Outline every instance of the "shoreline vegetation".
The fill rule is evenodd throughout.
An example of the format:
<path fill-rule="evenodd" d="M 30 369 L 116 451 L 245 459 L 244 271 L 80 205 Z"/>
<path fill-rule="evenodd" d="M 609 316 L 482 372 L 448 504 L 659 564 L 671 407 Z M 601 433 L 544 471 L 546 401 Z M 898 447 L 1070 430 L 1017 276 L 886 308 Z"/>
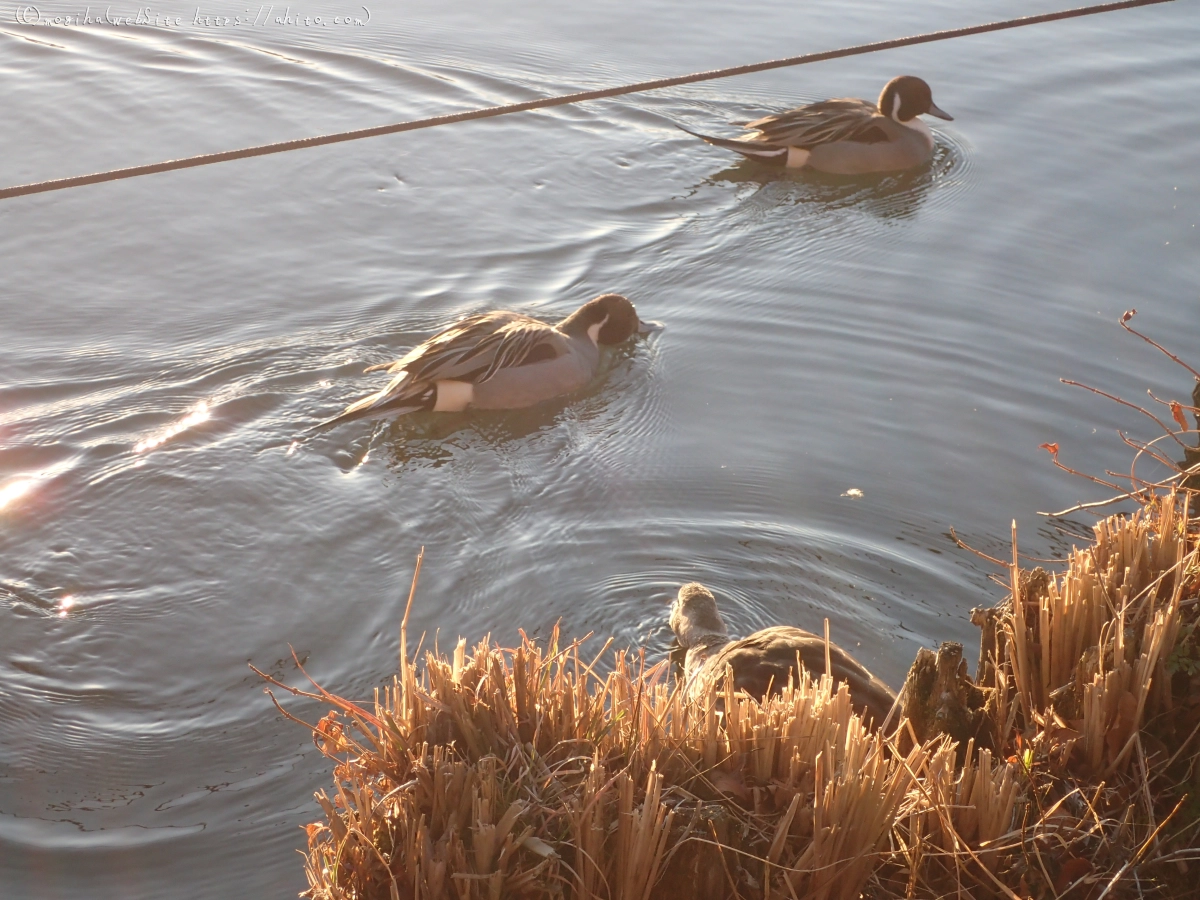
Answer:
<path fill-rule="evenodd" d="M 500 900 L 506 898 L 581 900 L 852 900 L 856 898 L 1103 898 L 1200 896 L 1200 495 L 1195 475 L 1177 466 L 1169 485 L 1132 481 L 1138 510 L 1098 521 L 1090 544 L 1073 549 L 1059 572 L 1021 568 L 1014 525 L 1012 562 L 1004 562 L 1008 595 L 997 607 L 972 612 L 981 634 L 978 669 L 969 678 L 961 644 L 918 652 L 887 729 L 870 731 L 853 712 L 846 685 L 806 674 L 761 701 L 712 686 L 686 697 L 667 660 L 651 665 L 643 652 L 585 652 L 554 630 L 544 645 L 525 636 L 513 649 L 459 640 L 452 653 L 410 659 L 402 625 L 400 673 L 367 704 L 288 686 L 259 671 L 272 684 L 330 708 L 311 728 L 317 748 L 334 762 L 334 786 L 316 795 L 325 819 L 308 825 L 305 868 L 312 900 Z M 1171 436 L 1194 434 L 1173 402 Z"/>

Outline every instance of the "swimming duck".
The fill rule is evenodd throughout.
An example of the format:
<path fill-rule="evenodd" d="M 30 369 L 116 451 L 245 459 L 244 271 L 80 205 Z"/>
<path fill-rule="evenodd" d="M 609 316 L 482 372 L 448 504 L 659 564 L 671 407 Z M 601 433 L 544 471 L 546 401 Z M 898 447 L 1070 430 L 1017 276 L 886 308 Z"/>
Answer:
<path fill-rule="evenodd" d="M 712 593 L 698 582 L 681 586 L 670 612 L 670 624 L 681 647 L 686 648 L 685 679 L 690 695 L 704 687 L 709 680 L 723 678 L 727 665 L 732 667 L 735 689 L 745 691 L 760 700 L 768 691 L 779 692 L 788 682 L 790 674 L 794 681 L 797 655 L 804 669 L 814 676 L 825 674 L 826 645 L 823 638 L 793 626 L 776 626 L 760 630 L 741 640 L 731 640 Z M 841 648 L 831 643 L 829 647 L 830 666 L 835 682 L 847 682 L 854 709 L 878 726 L 884 722 L 896 698 L 891 689 Z"/>
<path fill-rule="evenodd" d="M 467 409 L 509 409 L 525 407 L 583 388 L 594 376 L 599 360 L 599 344 L 616 345 L 636 334 L 656 330 L 660 324 L 641 322 L 632 303 L 621 294 L 607 293 L 592 299 L 555 326 L 515 312 L 495 311 L 469 316 L 421 343 L 397 361 L 368 367 L 365 372 L 385 370 L 394 377 L 384 388 L 349 405 L 341 414 L 321 424 L 327 426 L 380 414 L 401 415 L 417 411 L 461 411 Z"/>
<path fill-rule="evenodd" d="M 901 170 L 925 164 L 931 160 L 934 142 L 932 133 L 919 116 L 926 113 L 952 122 L 952 117 L 934 104 L 928 83 L 918 77 L 905 75 L 891 79 L 884 88 L 876 105 L 861 99 L 836 99 L 819 102 L 749 122 L 744 127 L 758 132 L 746 140 L 721 139 L 681 129 L 714 145 L 736 151 L 750 158 L 795 168 L 808 167 L 822 172 L 847 175 Z"/>

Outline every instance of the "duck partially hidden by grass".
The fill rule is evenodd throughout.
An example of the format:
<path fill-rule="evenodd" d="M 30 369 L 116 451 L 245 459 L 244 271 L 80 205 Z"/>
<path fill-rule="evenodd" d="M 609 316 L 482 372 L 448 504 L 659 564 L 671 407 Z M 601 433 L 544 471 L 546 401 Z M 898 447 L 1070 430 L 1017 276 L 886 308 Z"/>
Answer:
<path fill-rule="evenodd" d="M 732 668 L 735 689 L 744 691 L 760 700 L 769 692 L 778 693 L 791 681 L 798 680 L 797 664 L 816 677 L 826 673 L 826 641 L 819 636 L 792 626 L 776 626 L 760 630 L 741 640 L 731 640 L 712 593 L 703 585 L 693 582 L 682 586 L 671 608 L 670 625 L 686 655 L 684 666 L 688 695 L 700 695 L 707 682 L 724 679 L 727 666 Z M 896 698 L 894 692 L 843 649 L 830 642 L 828 646 L 829 667 L 835 683 L 846 681 L 854 708 L 877 727 L 883 724 Z"/>
<path fill-rule="evenodd" d="M 385 370 L 394 377 L 380 390 L 349 405 L 343 412 L 317 427 L 326 427 L 365 417 L 383 415 L 398 416 L 418 411 L 455 412 L 467 409 L 511 409 L 527 407 L 581 389 L 594 377 L 599 361 L 599 345 L 618 345 L 636 334 L 657 330 L 661 325 L 641 321 L 631 301 L 618 293 L 598 295 L 555 326 L 512 311 L 495 311 L 467 317 L 425 341 L 397 361 L 368 367 L 365 372 Z"/>
<path fill-rule="evenodd" d="M 849 98 L 822 101 L 748 122 L 744 127 L 756 133 L 742 140 L 722 139 L 679 128 L 713 145 L 741 153 L 745 157 L 794 169 L 807 167 L 825 173 L 850 175 L 903 170 L 926 164 L 933 158 L 934 135 L 918 116 L 928 114 L 947 120 L 954 119 L 933 102 L 930 86 L 917 76 L 906 75 L 893 78 L 884 88 L 877 102 Z"/>

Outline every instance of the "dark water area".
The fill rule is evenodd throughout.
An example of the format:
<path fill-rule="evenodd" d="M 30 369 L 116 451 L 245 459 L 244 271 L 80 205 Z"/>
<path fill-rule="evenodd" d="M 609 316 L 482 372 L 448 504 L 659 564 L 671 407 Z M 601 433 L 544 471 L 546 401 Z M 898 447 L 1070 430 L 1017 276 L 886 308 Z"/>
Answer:
<path fill-rule="evenodd" d="M 947 531 L 1004 557 L 1015 518 L 1025 553 L 1061 557 L 1092 519 L 1038 516 L 1107 493 L 1055 469 L 1039 443 L 1058 441 L 1063 461 L 1086 472 L 1128 471 L 1131 454 L 1115 430 L 1154 438 L 1152 421 L 1058 380 L 1071 377 L 1135 400 L 1191 395 L 1187 374 L 1115 324 L 1123 311 L 1195 364 L 1200 343 L 1200 133 L 1200 8 L 1181 2 L 603 101 L 0 202 L 0 898 L 291 897 L 305 887 L 298 850 L 331 770 L 303 730 L 277 714 L 247 662 L 300 684 L 288 645 L 325 687 L 364 700 L 395 670 L 398 630 L 418 548 L 427 550 L 409 632 L 514 643 L 518 632 L 611 635 L 660 659 L 670 646 L 665 606 L 682 581 L 699 579 L 717 592 L 735 634 L 778 622 L 822 629 L 897 687 L 917 648 L 946 639 L 976 641 L 967 612 L 1000 597 L 985 562 L 953 546 Z M 483 4 L 371 5 L 364 25 L 206 25 L 191 7 L 153 9 L 180 26 L 21 24 L 12 8 L 0 12 L 0 184 L 15 184 L 824 49 L 1052 9 L 1046 3 L 813 3 Z M 601 376 L 582 394 L 534 410 L 350 423 L 289 451 L 295 436 L 380 383 L 361 368 L 392 358 L 462 314 L 507 307 L 554 320 L 606 290 L 620 290 L 667 329 L 606 354 Z M 875 96 L 888 77 L 921 74 L 955 122 L 933 122 L 938 152 L 926 170 L 856 179 L 773 174 L 687 136 L 674 123 L 732 134 L 726 123 L 828 96 Z M 364 16 L 324 1 L 289 15 Z M 85 13 L 56 1 L 36 7 L 45 21 Z M 201 15 L 250 15 L 230 5 L 199 8 Z"/>

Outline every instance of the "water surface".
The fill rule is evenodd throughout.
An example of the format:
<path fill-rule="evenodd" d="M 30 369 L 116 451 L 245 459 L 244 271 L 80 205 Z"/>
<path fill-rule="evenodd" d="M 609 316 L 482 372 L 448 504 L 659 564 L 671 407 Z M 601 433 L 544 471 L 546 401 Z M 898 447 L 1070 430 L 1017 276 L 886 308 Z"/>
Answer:
<path fill-rule="evenodd" d="M 736 633 L 783 621 L 831 633 L 896 686 L 918 647 L 974 638 L 967 611 L 998 597 L 986 563 L 953 547 L 948 528 L 1004 557 L 1014 517 L 1029 555 L 1061 556 L 1087 516 L 1054 523 L 1036 515 L 1102 494 L 1054 469 L 1038 444 L 1058 440 L 1064 461 L 1088 472 L 1129 469 L 1116 427 L 1151 438 L 1152 422 L 1058 381 L 1068 376 L 1133 398 L 1188 395 L 1184 373 L 1114 324 L 1123 310 L 1185 355 L 1200 345 L 1197 285 L 1200 151 L 1188 100 L 1200 93 L 1200 13 L 1176 3 L 759 75 L 12 200 L 0 208 L 0 894 L 17 898 L 290 897 L 305 887 L 297 850 L 331 770 L 302 729 L 278 716 L 246 662 L 298 682 L 288 645 L 327 688 L 362 698 L 395 669 L 398 628 L 418 548 L 427 552 L 411 628 L 441 640 L 545 634 L 553 624 L 667 652 L 666 603 L 683 580 L 699 579 L 716 590 Z M 1034 3 L 815 3 L 483 4 L 371 5 L 365 26 L 212 26 L 180 6 L 180 27 L 22 25 L 6 10 L 0 43 L 6 126 L 0 133 L 0 183 L 20 183 L 763 59 L 1050 9 Z M 605 290 L 620 290 L 667 330 L 607 355 L 602 376 L 581 395 L 534 410 L 346 425 L 287 453 L 294 436 L 377 384 L 361 368 L 393 357 L 459 315 L 503 306 L 554 319 Z M 934 122 L 939 150 L 927 170 L 853 180 L 807 175 L 778 177 L 686 136 L 673 123 L 711 129 L 803 101 L 846 94 L 870 97 L 901 71 L 925 76 L 954 123 Z M 291 12 L 327 18 L 360 12 L 323 2 Z M 232 5 L 201 7 L 202 14 L 246 15 Z M 83 11 L 42 4 L 43 17 Z"/>

